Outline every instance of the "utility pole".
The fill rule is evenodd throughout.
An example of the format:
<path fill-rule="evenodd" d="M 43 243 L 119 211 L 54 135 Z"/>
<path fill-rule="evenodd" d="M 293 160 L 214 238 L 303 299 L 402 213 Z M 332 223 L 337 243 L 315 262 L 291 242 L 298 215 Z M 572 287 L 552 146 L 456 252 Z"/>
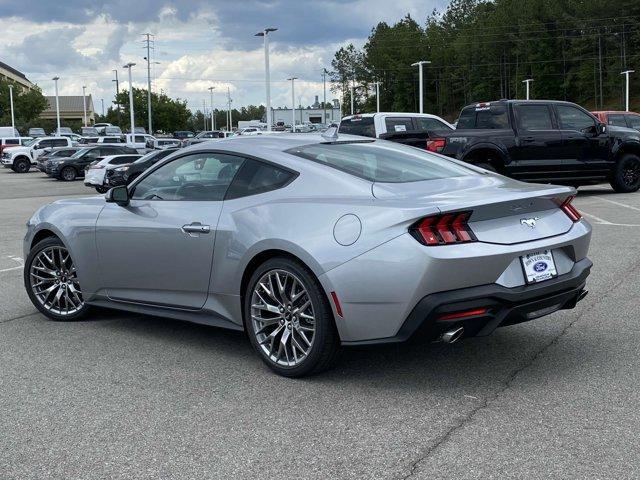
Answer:
<path fill-rule="evenodd" d="M 82 86 L 83 96 L 83 121 L 84 127 L 87 127 L 87 121 L 86 102 L 86 86 Z"/>
<path fill-rule="evenodd" d="M 287 79 L 287 80 L 291 81 L 292 95 L 292 133 L 295 132 L 295 109 L 296 111 L 295 104 L 295 90 L 294 83 L 297 78 L 298 77 L 291 77 Z"/>
<path fill-rule="evenodd" d="M 101 102 L 102 110 L 102 114 L 103 118 L 105 115 L 104 104 L 104 100 L 102 97 Z"/>
<path fill-rule="evenodd" d="M 601 35 L 599 32 L 598 41 L 598 46 L 599 68 L 599 88 L 600 104 L 600 108 L 603 108 L 603 96 L 602 73 L 602 58 L 601 39 Z"/>
<path fill-rule="evenodd" d="M 423 60 L 415 63 L 411 64 L 411 66 L 418 66 L 419 70 L 419 113 L 423 113 L 423 64 L 429 64 L 432 62 Z"/>
<path fill-rule="evenodd" d="M 130 114 L 130 132 L 133 137 L 135 127 L 134 110 L 133 90 L 132 81 L 132 67 L 137 64 L 130 62 L 122 67 L 128 69 L 129 89 Z"/>
<path fill-rule="evenodd" d="M 14 114 L 13 93 L 13 86 L 14 85 L 10 84 L 8 85 L 9 89 L 10 102 L 11 118 L 11 123 L 12 127 L 13 135 L 15 135 L 15 119 Z"/>
<path fill-rule="evenodd" d="M 213 90 L 216 88 L 212 86 L 211 85 L 208 89 L 210 93 L 210 97 L 211 117 L 211 129 L 215 131 L 215 120 L 214 116 L 213 99 Z"/>
<path fill-rule="evenodd" d="M 232 118 L 232 110 L 231 108 L 232 100 L 230 96 L 230 90 L 228 86 L 228 102 L 229 122 L 229 130 L 231 133 L 232 129 L 232 123 L 233 125 Z"/>
<path fill-rule="evenodd" d="M 51 79 L 54 81 L 55 87 L 56 110 L 57 128 L 57 135 L 60 135 L 60 113 L 59 106 L 58 87 L 58 83 L 59 77 L 56 76 Z"/>
<path fill-rule="evenodd" d="M 530 98 L 530 83 L 534 81 L 532 78 L 528 78 L 524 80 L 521 82 L 526 84 L 526 100 L 529 100 Z"/>
<path fill-rule="evenodd" d="M 350 91 L 351 109 L 351 115 L 354 115 L 354 99 L 355 79 L 355 73 L 352 77 L 352 81 L 350 85 Z"/>
<path fill-rule="evenodd" d="M 203 131 L 207 131 L 207 123 L 206 106 L 206 102 L 203 98 L 203 123 L 204 127 Z"/>
<path fill-rule="evenodd" d="M 621 72 L 621 75 L 625 75 L 626 79 L 625 101 L 625 111 L 629 112 L 629 80 L 630 82 L 629 75 L 635 71 L 633 70 L 627 70 L 623 72 Z"/>
<path fill-rule="evenodd" d="M 118 71 L 116 70 L 112 70 L 115 74 L 115 79 L 111 81 L 115 82 L 116 88 L 116 93 L 115 102 L 117 107 L 118 117 L 118 122 L 121 126 L 121 110 L 120 105 L 118 100 L 119 88 Z"/>
<path fill-rule="evenodd" d="M 380 82 L 378 81 L 375 82 L 376 90 L 376 111 L 379 112 L 380 112 Z"/>
<path fill-rule="evenodd" d="M 271 105 L 270 82 L 269 52 L 269 41 L 268 37 L 269 33 L 277 31 L 277 28 L 269 27 L 255 34 L 254 36 L 263 37 L 264 41 L 265 67 L 266 102 L 266 115 L 267 131 L 272 131 L 272 116 Z"/>
<path fill-rule="evenodd" d="M 322 72 L 323 82 L 323 122 L 326 126 L 327 123 L 326 104 L 326 76 L 328 72 L 326 68 L 323 68 L 323 74 Z"/>
<path fill-rule="evenodd" d="M 150 47 L 152 34 L 148 33 L 145 33 L 146 39 L 145 38 L 147 54 L 145 58 L 147 61 L 147 67 L 148 93 L 147 97 L 148 103 L 148 133 L 153 134 L 152 119 L 151 90 L 151 71 L 150 64 L 151 66 L 150 53 L 150 49 L 153 47 Z"/>

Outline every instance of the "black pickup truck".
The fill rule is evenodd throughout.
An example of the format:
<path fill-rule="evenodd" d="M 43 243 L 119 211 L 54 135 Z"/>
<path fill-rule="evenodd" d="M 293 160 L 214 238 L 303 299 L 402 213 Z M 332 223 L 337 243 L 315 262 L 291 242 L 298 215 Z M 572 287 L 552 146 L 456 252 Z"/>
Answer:
<path fill-rule="evenodd" d="M 501 101 L 473 104 L 462 109 L 456 130 L 431 131 L 427 149 L 524 181 L 566 184 L 576 186 L 609 182 L 616 192 L 634 192 L 640 188 L 640 131 L 604 124 L 583 108 L 573 103 L 558 101 L 499 100 Z"/>

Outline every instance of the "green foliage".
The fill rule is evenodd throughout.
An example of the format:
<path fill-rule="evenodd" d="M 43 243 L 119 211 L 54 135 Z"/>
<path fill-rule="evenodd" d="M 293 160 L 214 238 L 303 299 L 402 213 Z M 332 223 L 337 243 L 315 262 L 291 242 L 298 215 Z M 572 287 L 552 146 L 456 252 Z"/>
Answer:
<path fill-rule="evenodd" d="M 624 77 L 619 74 L 624 69 L 633 67 L 639 58 L 640 36 L 637 20 L 640 16 L 640 3 L 636 0 L 601 0 L 594 2 L 579 0 L 453 0 L 443 13 L 433 12 L 418 23 L 408 15 L 395 24 L 380 23 L 374 27 L 361 51 L 350 45 L 338 49 L 332 62 L 332 90 L 343 93 L 343 108 L 345 113 L 350 110 L 349 81 L 354 76 L 357 87 L 355 93 L 356 111 L 375 111 L 375 81 L 381 82 L 381 109 L 385 111 L 418 111 L 418 69 L 410 65 L 420 60 L 430 60 L 432 64 L 424 66 L 425 111 L 454 119 L 465 104 L 502 98 L 525 98 L 525 87 L 521 80 L 532 77 L 531 98 L 564 99 L 582 104 L 588 108 L 623 109 Z M 640 81 L 631 81 L 632 106 L 640 104 Z M 602 60 L 602 82 L 600 82 L 600 56 Z"/>
<path fill-rule="evenodd" d="M 35 88 L 31 90 L 25 90 L 19 85 L 13 82 L 13 94 L 15 125 L 20 132 L 26 135 L 28 129 L 41 113 L 49 105 L 39 89 Z M 0 78 L 0 126 L 11 126 L 11 114 L 9 92 L 9 88 L 10 82 Z"/>

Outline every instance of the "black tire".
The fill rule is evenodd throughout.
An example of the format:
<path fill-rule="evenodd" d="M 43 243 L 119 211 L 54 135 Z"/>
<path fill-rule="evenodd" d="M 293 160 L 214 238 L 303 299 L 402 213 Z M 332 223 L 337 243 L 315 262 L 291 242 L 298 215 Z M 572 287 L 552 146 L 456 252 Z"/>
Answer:
<path fill-rule="evenodd" d="M 30 251 L 25 261 L 25 265 L 23 275 L 24 284 L 30 299 L 34 306 L 43 314 L 49 318 L 56 321 L 73 321 L 78 320 L 86 315 L 90 307 L 83 301 L 81 293 L 78 296 L 81 302 L 81 307 L 76 311 L 69 313 L 59 313 L 55 312 L 52 305 L 48 308 L 34 291 L 34 282 L 39 280 L 32 278 L 32 273 L 39 272 L 32 267 L 39 265 L 37 259 L 40 253 L 49 249 L 64 249 L 66 252 L 66 248 L 60 239 L 56 237 L 48 237 L 36 244 Z M 61 304 L 66 304 L 64 298 Z M 76 280 L 72 283 L 79 285 Z M 71 258 L 71 267 L 74 266 Z M 44 274 L 47 276 L 53 276 L 49 274 Z"/>
<path fill-rule="evenodd" d="M 299 262 L 285 257 L 276 257 L 268 260 L 257 268 L 249 280 L 243 301 L 244 323 L 247 334 L 254 349 L 269 368 L 278 374 L 287 377 L 301 377 L 316 374 L 329 368 L 336 362 L 340 349 L 339 337 L 335 324 L 331 307 L 325 294 L 319 282 L 315 276 L 306 266 Z M 307 356 L 294 366 L 283 366 L 272 360 L 259 344 L 257 334 L 251 314 L 253 294 L 259 280 L 266 274 L 275 270 L 284 271 L 297 277 L 306 291 L 311 302 L 315 320 L 315 332 Z"/>
<path fill-rule="evenodd" d="M 68 166 L 64 167 L 60 173 L 60 179 L 64 181 L 72 181 L 76 180 L 77 176 L 77 173 L 74 167 Z"/>
<path fill-rule="evenodd" d="M 101 186 L 96 186 L 95 189 L 98 193 L 103 194 L 104 194 L 111 188 L 107 187 Z"/>
<path fill-rule="evenodd" d="M 620 193 L 629 193 L 638 191 L 640 188 L 640 157 L 633 154 L 625 154 L 620 158 L 618 159 L 611 173 L 610 184 L 615 192 Z"/>
<path fill-rule="evenodd" d="M 17 173 L 28 173 L 31 167 L 31 163 L 29 159 L 22 157 L 20 157 L 14 161 L 12 169 Z"/>
<path fill-rule="evenodd" d="M 478 162 L 480 163 L 474 163 L 474 165 L 480 168 L 482 168 L 491 172 L 498 173 L 495 167 L 492 165 L 488 163 L 482 162 Z"/>

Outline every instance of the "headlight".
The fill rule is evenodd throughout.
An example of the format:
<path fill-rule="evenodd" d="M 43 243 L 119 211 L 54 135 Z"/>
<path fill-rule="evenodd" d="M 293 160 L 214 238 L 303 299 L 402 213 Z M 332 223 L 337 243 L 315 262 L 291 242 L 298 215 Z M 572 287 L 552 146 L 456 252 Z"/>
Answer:
<path fill-rule="evenodd" d="M 124 172 L 128 170 L 129 168 L 129 166 L 121 166 L 123 167 L 119 167 L 115 169 L 116 171 L 120 172 Z"/>

